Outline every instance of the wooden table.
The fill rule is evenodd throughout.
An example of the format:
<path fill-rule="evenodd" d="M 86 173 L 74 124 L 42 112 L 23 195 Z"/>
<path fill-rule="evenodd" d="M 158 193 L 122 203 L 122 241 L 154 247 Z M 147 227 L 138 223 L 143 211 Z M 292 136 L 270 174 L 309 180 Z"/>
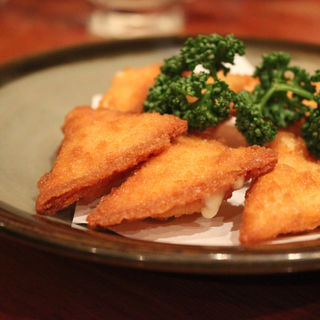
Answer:
<path fill-rule="evenodd" d="M 259 38 L 298 41 L 308 43 L 320 44 L 320 0 L 227 0 L 221 1 L 199 0 L 181 0 L 184 5 L 186 23 L 183 33 L 191 34 L 216 32 L 225 34 L 233 32 L 236 36 Z M 95 9 L 88 0 L 70 0 L 66 1 L 56 0 L 6 0 L 0 0 L 0 61 L 52 48 L 86 42 L 101 40 L 98 36 L 90 34 L 87 30 L 88 19 Z"/>
<path fill-rule="evenodd" d="M 303 319 L 318 319 L 320 312 L 320 273 L 316 272 L 291 275 L 261 276 L 206 276 L 171 274 L 112 267 L 67 258 L 38 250 L 6 238 L 0 238 L 0 319 L 172 319 Z M 279 1 L 247 0 L 208 1 L 184 2 L 186 17 L 185 33 L 212 32 L 228 33 L 232 32 L 239 36 L 282 39 L 286 40 L 303 41 L 307 43 L 320 44 L 320 1 L 297 1 L 283 0 Z M 9 0 L 0 7 L 0 62 L 32 53 L 67 45 L 100 40 L 99 37 L 89 34 L 86 28 L 86 22 L 94 7 L 84 0 L 41 0 Z"/>

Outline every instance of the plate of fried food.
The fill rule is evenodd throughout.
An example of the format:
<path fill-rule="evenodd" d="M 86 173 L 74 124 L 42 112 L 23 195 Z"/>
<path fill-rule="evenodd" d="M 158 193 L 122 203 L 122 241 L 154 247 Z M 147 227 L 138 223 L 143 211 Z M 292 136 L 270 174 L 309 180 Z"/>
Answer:
<path fill-rule="evenodd" d="M 63 254 L 116 265 L 177 272 L 223 274 L 244 274 L 286 272 L 320 269 L 320 196 L 320 93 L 320 72 L 318 48 L 297 44 L 250 40 L 242 41 L 231 35 L 212 34 L 183 38 L 141 39 L 98 43 L 68 48 L 33 56 L 1 66 L 0 101 L 1 105 L 0 180 L 0 231 L 37 246 Z"/>

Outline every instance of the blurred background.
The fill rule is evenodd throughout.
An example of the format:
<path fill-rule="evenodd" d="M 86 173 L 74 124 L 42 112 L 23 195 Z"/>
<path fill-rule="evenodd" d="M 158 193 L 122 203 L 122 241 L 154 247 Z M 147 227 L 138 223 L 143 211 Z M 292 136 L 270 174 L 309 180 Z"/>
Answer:
<path fill-rule="evenodd" d="M 116 1 L 105 0 L 0 0 L 0 62 L 17 57 L 58 47 L 116 38 L 149 37 L 176 34 L 191 34 L 216 32 L 221 34 L 232 33 L 239 37 L 270 39 L 301 42 L 315 44 L 320 44 L 320 0 L 226 0 L 222 1 L 206 0 L 120 0 Z"/>

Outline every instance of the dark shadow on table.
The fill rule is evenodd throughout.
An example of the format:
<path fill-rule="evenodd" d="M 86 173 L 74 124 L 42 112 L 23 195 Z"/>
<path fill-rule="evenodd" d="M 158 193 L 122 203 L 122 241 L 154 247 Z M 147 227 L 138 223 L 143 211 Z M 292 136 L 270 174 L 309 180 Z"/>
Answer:
<path fill-rule="evenodd" d="M 113 267 L 75 260 L 44 252 L 0 238 L 0 319 L 165 319 L 308 319 L 316 319 L 320 309 L 320 296 L 319 292 L 320 278 L 319 272 L 268 276 L 206 276 L 162 273 Z"/>

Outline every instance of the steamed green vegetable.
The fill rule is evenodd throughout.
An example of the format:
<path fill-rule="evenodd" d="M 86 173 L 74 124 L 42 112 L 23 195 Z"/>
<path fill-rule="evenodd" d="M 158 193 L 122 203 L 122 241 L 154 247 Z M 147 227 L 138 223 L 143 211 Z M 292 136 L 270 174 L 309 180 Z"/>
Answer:
<path fill-rule="evenodd" d="M 320 94 L 315 95 L 315 87 L 312 82 L 320 82 L 320 69 L 311 76 L 304 68 L 290 65 L 291 58 L 289 54 L 284 52 L 278 52 L 262 56 L 262 63 L 255 68 L 254 76 L 260 80 L 260 84 L 256 86 L 253 92 L 242 91 L 237 94 L 228 88 L 227 83 L 219 79 L 217 73 L 222 70 L 225 74 L 230 71 L 226 64 L 233 64 L 235 55 L 244 55 L 244 45 L 232 35 L 223 36 L 212 34 L 207 36 L 203 35 L 187 39 L 179 54 L 165 60 L 161 70 L 161 74 L 156 78 L 155 83 L 150 89 L 144 104 L 144 110 L 148 112 L 170 113 L 188 121 L 189 129 L 203 130 L 209 127 L 214 127 L 230 116 L 230 105 L 234 103 L 236 126 L 250 144 L 262 145 L 273 140 L 277 133 L 277 128 L 285 128 L 297 121 L 303 120 L 302 135 L 310 152 L 320 158 Z M 317 104 L 317 108 L 313 109 L 306 104 L 306 100 L 314 100 Z M 201 66 L 200 72 L 196 70 Z"/>
<path fill-rule="evenodd" d="M 320 101 L 320 94 L 316 94 L 318 95 L 315 95 L 314 99 L 317 103 L 318 107 L 316 109 L 312 109 L 309 114 L 310 115 L 306 117 L 306 122 L 303 124 L 302 129 L 302 136 L 306 143 L 307 147 L 311 153 L 320 159 L 320 107 L 319 109 Z"/>
<path fill-rule="evenodd" d="M 319 78 L 318 71 L 312 78 L 307 71 L 299 67 L 289 65 L 291 58 L 289 54 L 282 52 L 262 56 L 263 60 L 261 65 L 256 68 L 254 76 L 259 78 L 260 84 L 256 86 L 252 94 L 245 92 L 240 92 L 237 96 L 235 107 L 237 111 L 236 118 L 236 125 L 239 130 L 246 138 L 249 144 L 256 144 L 260 145 L 273 140 L 277 132 L 277 128 L 284 128 L 305 117 L 310 108 L 305 104 L 305 100 L 314 100 L 315 86 L 311 83 Z"/>
<path fill-rule="evenodd" d="M 200 35 L 195 38 L 189 38 L 184 44 L 179 54 L 164 61 L 164 64 L 161 69 L 161 74 L 155 79 L 155 85 L 150 88 L 147 98 L 144 104 L 144 110 L 149 112 L 170 113 L 188 121 L 189 129 L 194 129 L 203 130 L 208 127 L 214 127 L 222 121 L 228 118 L 230 114 L 230 103 L 235 100 L 236 94 L 231 90 L 225 82 L 218 79 L 217 72 L 221 70 L 225 73 L 229 71 L 226 63 L 233 64 L 235 54 L 244 55 L 244 46 L 242 42 L 236 39 L 231 34 L 225 37 L 215 34 L 206 36 Z M 201 65 L 204 71 L 195 73 L 194 70 L 197 65 Z M 209 76 L 214 79 L 214 83 L 208 83 Z"/>

